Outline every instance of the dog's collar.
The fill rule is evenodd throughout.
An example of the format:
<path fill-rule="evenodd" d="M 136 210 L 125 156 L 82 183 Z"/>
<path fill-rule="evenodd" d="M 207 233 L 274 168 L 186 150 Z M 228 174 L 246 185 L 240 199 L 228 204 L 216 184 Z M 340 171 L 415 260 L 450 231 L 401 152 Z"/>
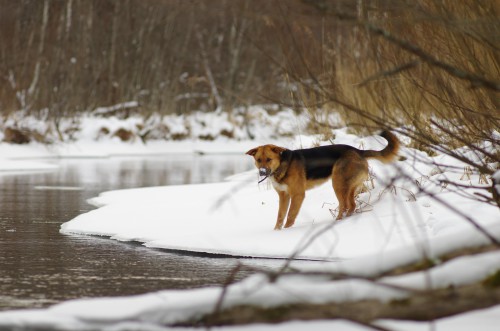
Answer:
<path fill-rule="evenodd" d="M 293 155 L 292 151 L 287 149 L 281 153 L 282 160 L 281 160 L 280 164 L 277 169 L 266 176 L 262 179 L 258 181 L 258 185 L 259 184 L 265 180 L 270 177 L 275 177 L 275 181 L 280 181 L 286 174 L 291 160 Z"/>
<path fill-rule="evenodd" d="M 274 176 L 276 181 L 280 181 L 286 174 L 293 156 L 293 152 L 290 150 L 286 150 L 282 152 L 281 157 L 282 158 L 279 166 L 278 167 L 270 176 Z"/>

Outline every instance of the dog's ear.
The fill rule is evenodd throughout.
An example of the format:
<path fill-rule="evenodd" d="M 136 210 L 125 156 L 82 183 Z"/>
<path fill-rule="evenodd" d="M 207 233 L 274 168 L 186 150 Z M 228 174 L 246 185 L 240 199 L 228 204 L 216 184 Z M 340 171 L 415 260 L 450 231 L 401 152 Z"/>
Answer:
<path fill-rule="evenodd" d="M 255 156 L 256 152 L 257 154 L 258 148 L 257 146 L 256 148 L 254 148 L 246 152 L 246 155 Z"/>
<path fill-rule="evenodd" d="M 276 146 L 273 145 L 271 148 L 272 151 L 280 155 L 286 150 L 288 149 L 282 147 Z"/>

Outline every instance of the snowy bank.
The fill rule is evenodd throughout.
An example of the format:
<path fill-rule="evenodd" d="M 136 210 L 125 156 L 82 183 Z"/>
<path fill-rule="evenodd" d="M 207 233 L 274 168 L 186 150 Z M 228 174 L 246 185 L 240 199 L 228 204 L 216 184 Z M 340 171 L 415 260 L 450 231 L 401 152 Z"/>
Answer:
<path fill-rule="evenodd" d="M 391 256 L 391 260 L 399 260 L 390 254 L 404 250 L 402 255 L 413 260 L 433 255 L 435 250 L 444 240 L 449 247 L 459 247 L 473 241 L 468 237 L 477 237 L 478 241 L 488 241 L 481 234 L 474 231 L 472 225 L 456 213 L 467 215 L 477 221 L 481 226 L 488 227 L 499 223 L 500 217 L 497 207 L 479 202 L 459 192 L 444 189 L 439 182 L 443 178 L 457 181 L 460 174 L 455 172 L 460 163 L 440 156 L 433 158 L 414 150 L 402 149 L 408 159 L 389 166 L 373 160 L 371 167 L 375 188 L 359 197 L 360 213 L 340 222 L 333 222 L 337 202 L 329 182 L 307 193 L 306 198 L 294 227 L 280 232 L 272 231 L 278 207 L 277 195 L 267 182 L 258 185 L 255 171 L 234 176 L 223 183 L 145 188 L 106 192 L 88 202 L 100 208 L 75 218 L 61 227 L 61 233 L 100 235 L 123 241 L 139 241 L 149 247 L 241 256 L 279 258 L 286 258 L 294 254 L 295 258 L 317 260 L 340 260 L 372 256 Z M 383 139 L 375 136 L 362 138 L 347 134 L 344 130 L 337 130 L 335 143 L 347 143 L 359 147 L 381 149 L 384 145 Z M 474 188 L 463 190 L 468 194 L 474 194 Z M 477 180 L 478 175 L 471 174 L 470 181 Z M 451 170 L 442 172 L 446 162 Z M 439 202 L 446 201 L 454 210 Z M 300 143 L 313 143 L 303 138 Z M 440 171 L 436 171 L 436 164 L 440 165 Z M 309 244 L 310 238 L 316 239 Z M 463 238 L 458 241 L 453 238 Z"/>
<path fill-rule="evenodd" d="M 249 148 L 250 144 L 283 141 L 306 131 L 311 117 L 305 112 L 299 114 L 289 109 L 282 109 L 275 105 L 253 106 L 235 109 L 231 112 L 193 112 L 187 115 L 162 115 L 154 114 L 146 118 L 131 114 L 115 114 L 117 109 L 122 109 L 124 105 L 116 105 L 116 107 L 100 108 L 92 113 L 76 117 L 54 119 L 42 114 L 37 117 L 21 112 L 15 112 L 6 117 L 0 117 L 0 152 L 3 157 L 25 158 L 30 157 L 103 157 L 122 155 L 135 155 L 181 153 L 235 153 Z M 332 114 L 323 119 L 335 124 L 340 121 L 338 115 Z"/>
<path fill-rule="evenodd" d="M 215 154 L 221 155 L 241 153 L 241 151 L 250 149 L 256 143 L 251 141 L 231 141 L 227 139 L 223 139 L 213 142 L 190 140 L 174 142 L 170 141 L 151 141 L 146 144 L 139 141 L 131 142 L 123 142 L 117 139 L 110 139 L 105 141 L 78 141 L 66 143 L 56 143 L 48 145 L 36 142 L 21 145 L 0 142 L 0 175 L 27 172 L 52 171 L 57 169 L 57 165 L 53 164 L 53 159 L 68 158 L 107 158 L 127 156 L 141 157 L 159 155 L 163 156 L 183 154 L 188 155 L 198 154 L 202 155 Z"/>
<path fill-rule="evenodd" d="M 58 118 L 56 123 L 53 119 L 28 115 L 23 112 L 17 112 L 5 117 L 0 117 L 0 157 L 0 170 L 29 169 L 34 165 L 16 163 L 7 164 L 7 160 L 19 160 L 39 158 L 103 158 L 119 156 L 139 156 L 181 154 L 240 154 L 258 144 L 270 143 L 281 144 L 293 144 L 299 133 L 306 131 L 310 118 L 306 113 L 298 114 L 289 109 L 279 109 L 275 106 L 252 106 L 246 108 L 236 109 L 231 113 L 214 113 L 194 112 L 188 115 L 153 115 L 147 118 L 131 115 L 126 117 L 117 115 L 107 116 L 107 110 L 114 111 L 114 107 L 98 109 L 93 113 L 73 118 Z M 335 123 L 339 120 L 337 115 L 330 115 L 329 121 Z"/>
<path fill-rule="evenodd" d="M 474 311 L 429 322 L 386 320 L 376 321 L 375 325 L 391 330 L 410 331 L 426 331 L 430 330 L 443 331 L 468 331 L 472 330 L 491 331 L 497 331 L 500 317 L 500 305 L 491 308 Z M 57 317 L 46 311 L 33 311 L 20 313 L 0 313 L 0 326 L 5 325 L 9 327 L 15 327 L 28 329 L 29 327 L 42 329 L 42 328 L 58 330 L 100 330 L 95 324 L 80 322 L 75 319 L 61 315 Z M 364 326 L 347 320 L 317 320 L 313 321 L 294 321 L 278 324 L 257 324 L 228 327 L 212 327 L 211 330 L 224 331 L 301 331 L 305 330 L 316 331 L 328 331 L 332 330 L 349 331 L 373 331 L 372 327 Z M 180 327 L 165 327 L 152 323 L 146 323 L 129 319 L 114 324 L 102 330 L 125 331 L 133 330 L 140 331 L 191 331 L 200 329 Z"/>
<path fill-rule="evenodd" d="M 421 290 L 466 285 L 480 281 L 500 270 L 500 253 L 495 251 L 440 262 L 438 256 L 457 249 L 487 245 L 491 241 L 462 216 L 469 217 L 496 239 L 500 241 L 500 215 L 498 207 L 474 200 L 475 186 L 492 184 L 479 184 L 479 174 L 469 173 L 465 176 L 455 169 L 463 169 L 463 164 L 445 156 L 430 157 L 413 149 L 402 149 L 407 160 L 398 162 L 392 167 L 375 162 L 370 163 L 374 188 L 358 197 L 362 212 L 335 223 L 333 214 L 338 203 L 328 183 L 308 193 L 294 228 L 278 231 L 272 231 L 277 211 L 277 195 L 266 182 L 258 185 L 255 171 L 236 175 L 221 183 L 145 188 L 105 192 L 89 201 L 98 208 L 61 225 L 61 232 L 65 234 L 82 234 L 108 236 L 115 240 L 143 242 L 148 247 L 243 256 L 320 260 L 324 262 L 292 262 L 292 266 L 303 271 L 316 272 L 317 276 L 283 275 L 273 282 L 264 274 L 257 274 L 228 287 L 221 308 L 245 305 L 272 307 L 296 303 L 338 303 L 372 299 L 384 302 L 409 297 L 408 289 Z M 221 286 L 183 291 L 165 291 L 129 297 L 82 299 L 65 302 L 46 309 L 0 312 L 0 326 L 26 328 L 35 327 L 62 330 L 177 330 L 163 325 L 194 319 L 214 311 L 223 290 Z M 378 326 L 403 330 L 426 330 L 431 326 L 440 331 L 469 330 L 471 325 L 482 330 L 496 330 L 500 312 L 499 306 L 443 319 L 431 323 L 385 320 L 375 321 Z M 358 331 L 371 329 L 348 320 L 303 322 L 291 321 L 284 324 L 213 328 L 217 330 L 329 330 L 333 328 Z M 422 259 L 432 260 L 436 265 L 429 270 L 382 278 L 375 282 L 367 278 Z M 347 143 L 357 147 L 381 149 L 385 143 L 376 137 L 361 138 L 347 134 L 345 130 L 336 130 L 336 143 Z M 303 137 L 286 147 L 294 148 L 311 144 L 316 140 Z M 459 190 L 452 186 L 442 186 L 443 179 L 463 184 L 475 184 Z M 357 276 L 349 279 L 335 280 L 321 273 L 325 272 Z"/>
<path fill-rule="evenodd" d="M 21 160 L 13 160 L 4 158 L 0 158 L 0 175 L 5 174 L 21 173 L 26 172 L 48 171 L 52 171 L 58 169 L 57 165 L 51 164 L 46 162 Z"/>
<path fill-rule="evenodd" d="M 478 255 L 473 261 L 475 268 L 471 268 L 471 258 L 461 258 L 437 267 L 429 274 L 424 271 L 401 276 L 386 277 L 378 283 L 357 279 L 334 281 L 326 277 L 282 276 L 275 282 L 269 282 L 268 278 L 262 275 L 252 276 L 227 288 L 221 308 L 241 305 L 254 305 L 268 307 L 297 303 L 338 303 L 368 299 L 377 299 L 383 301 L 405 298 L 407 291 L 388 287 L 387 285 L 396 285 L 414 289 L 426 289 L 429 283 L 442 287 L 466 284 L 482 278 L 498 268 L 500 252 L 491 252 Z M 214 311 L 222 292 L 221 288 L 214 287 L 184 291 L 166 291 L 130 297 L 86 299 L 73 300 L 45 309 L 5 312 L 0 312 L 0 327 L 4 326 L 29 329 L 35 327 L 44 329 L 67 330 L 176 330 L 161 326 L 195 319 Z M 500 305 L 486 310 L 468 313 L 434 322 L 443 331 L 458 330 L 456 320 L 469 326 L 473 323 L 482 330 L 494 330 L 492 326 L 499 327 L 494 321 L 500 317 Z M 282 330 L 284 326 L 292 327 L 307 326 L 312 330 L 328 330 L 333 326 L 344 327 L 348 330 L 365 330 L 365 327 L 353 323 L 340 321 L 316 321 L 312 322 L 291 322 L 280 325 L 263 325 L 236 327 L 214 328 L 222 330 Z M 382 320 L 374 323 L 388 326 L 400 330 L 426 330 L 430 323 Z"/>

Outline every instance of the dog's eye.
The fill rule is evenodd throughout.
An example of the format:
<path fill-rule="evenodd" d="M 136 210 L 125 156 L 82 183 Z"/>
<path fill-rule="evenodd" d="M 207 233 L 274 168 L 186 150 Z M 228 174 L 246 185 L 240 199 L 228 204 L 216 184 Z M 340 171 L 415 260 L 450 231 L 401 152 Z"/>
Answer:
<path fill-rule="evenodd" d="M 256 160 L 259 162 L 263 161 L 259 158 L 259 159 Z"/>
<path fill-rule="evenodd" d="M 266 161 L 269 162 L 272 160 L 269 158 L 267 158 Z"/>

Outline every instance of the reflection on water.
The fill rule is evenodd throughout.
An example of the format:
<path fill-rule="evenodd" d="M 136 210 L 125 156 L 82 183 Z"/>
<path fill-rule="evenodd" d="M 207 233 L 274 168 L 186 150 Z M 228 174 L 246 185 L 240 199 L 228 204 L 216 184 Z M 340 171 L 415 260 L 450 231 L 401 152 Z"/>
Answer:
<path fill-rule="evenodd" d="M 250 169 L 252 163 L 243 156 L 175 156 L 140 158 L 81 159 L 54 160 L 60 167 L 58 171 L 8 176 L 0 174 L 0 310 L 28 307 L 41 307 L 72 298 L 137 294 L 164 289 L 182 289 L 223 283 L 237 260 L 230 258 L 213 258 L 181 255 L 146 248 L 138 244 L 122 243 L 103 238 L 80 236 L 68 236 L 59 234 L 60 224 L 92 209 L 85 201 L 103 191 L 115 189 L 218 181 L 229 175 Z"/>

